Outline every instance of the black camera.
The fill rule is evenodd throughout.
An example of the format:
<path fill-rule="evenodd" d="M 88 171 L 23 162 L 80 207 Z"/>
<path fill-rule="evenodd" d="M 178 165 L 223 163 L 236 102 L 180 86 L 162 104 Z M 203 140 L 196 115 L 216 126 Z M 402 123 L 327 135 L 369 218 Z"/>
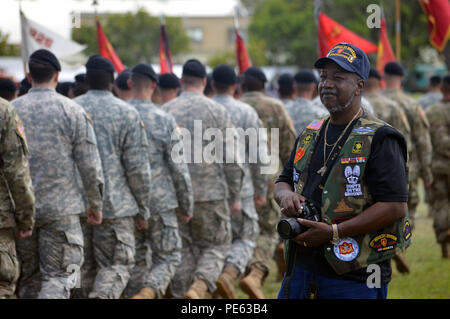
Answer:
<path fill-rule="evenodd" d="M 282 239 L 291 239 L 295 237 L 301 233 L 305 232 L 308 228 L 300 224 L 297 220 L 297 218 L 291 217 L 289 218 L 284 218 L 280 220 L 277 226 L 277 230 L 279 234 Z M 302 214 L 298 217 L 305 219 L 313 221 L 320 221 L 320 214 L 319 210 L 315 206 L 315 205 L 308 201 L 304 201 L 306 202 L 301 203 L 302 209 Z"/>

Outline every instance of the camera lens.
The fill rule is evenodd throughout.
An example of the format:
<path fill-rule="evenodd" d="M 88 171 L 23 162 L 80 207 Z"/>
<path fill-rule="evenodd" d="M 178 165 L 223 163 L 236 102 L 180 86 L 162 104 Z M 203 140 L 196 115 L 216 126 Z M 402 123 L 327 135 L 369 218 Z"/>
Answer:
<path fill-rule="evenodd" d="M 286 219 L 281 219 L 277 226 L 277 230 L 279 234 L 282 239 L 290 239 L 296 236 L 300 233 L 301 229 L 301 226 L 295 218 L 284 218 Z"/>

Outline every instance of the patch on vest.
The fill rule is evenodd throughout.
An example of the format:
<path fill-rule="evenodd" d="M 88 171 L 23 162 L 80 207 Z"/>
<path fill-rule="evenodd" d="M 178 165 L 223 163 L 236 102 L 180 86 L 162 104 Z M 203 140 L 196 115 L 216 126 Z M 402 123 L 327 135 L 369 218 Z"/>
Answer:
<path fill-rule="evenodd" d="M 342 199 L 338 204 L 335 210 L 333 211 L 336 213 L 340 213 L 353 212 L 354 210 L 346 204 L 344 199 Z"/>
<path fill-rule="evenodd" d="M 409 221 L 405 221 L 404 225 L 403 226 L 403 236 L 405 240 L 408 240 L 411 236 L 411 229 Z"/>
<path fill-rule="evenodd" d="M 361 189 L 361 185 L 358 181 L 360 176 L 360 167 L 356 164 L 352 170 L 352 167 L 347 165 L 344 171 L 345 178 L 347 179 L 348 184 L 344 185 L 346 186 L 346 190 L 344 195 L 347 197 L 350 196 L 362 196 L 363 194 Z"/>
<path fill-rule="evenodd" d="M 358 128 L 354 128 L 352 132 L 354 133 L 361 134 L 366 134 L 375 132 L 375 129 L 374 128 L 364 127 L 360 127 Z"/>
<path fill-rule="evenodd" d="M 352 153 L 358 154 L 362 152 L 363 143 L 360 141 L 356 141 L 353 146 L 352 151 Z"/>
<path fill-rule="evenodd" d="M 397 236 L 393 235 L 394 234 L 384 233 L 386 234 L 381 234 L 374 237 L 370 239 L 369 246 L 372 248 L 376 251 L 379 252 L 387 251 L 393 249 L 397 243 Z"/>
<path fill-rule="evenodd" d="M 306 128 L 308 129 L 315 130 L 321 129 L 320 128 L 322 125 L 324 121 L 322 120 L 316 120 L 312 121 Z"/>
<path fill-rule="evenodd" d="M 303 145 L 307 145 L 310 144 L 311 141 L 313 136 L 312 134 L 307 134 L 303 140 L 302 143 Z"/>
<path fill-rule="evenodd" d="M 356 157 L 352 158 L 342 158 L 341 160 L 341 164 L 351 164 L 362 163 L 366 162 L 366 157 Z"/>
<path fill-rule="evenodd" d="M 294 164 L 298 162 L 305 154 L 305 149 L 303 148 L 299 148 L 296 152 L 294 160 Z"/>
<path fill-rule="evenodd" d="M 352 238 L 348 237 L 341 239 L 338 243 L 334 245 L 334 253 L 337 258 L 342 261 L 348 262 L 353 260 L 358 256 L 359 252 L 359 246 L 357 242 L 357 241 Z"/>

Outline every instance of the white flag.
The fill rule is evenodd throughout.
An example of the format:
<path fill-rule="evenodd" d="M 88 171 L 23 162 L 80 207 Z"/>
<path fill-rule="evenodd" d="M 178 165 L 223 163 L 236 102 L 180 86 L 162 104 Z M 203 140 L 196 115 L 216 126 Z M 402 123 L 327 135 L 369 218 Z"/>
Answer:
<path fill-rule="evenodd" d="M 61 58 L 75 54 L 86 48 L 86 45 L 81 45 L 73 41 L 66 39 L 42 26 L 26 18 L 22 11 L 20 11 L 21 20 L 22 50 L 22 58 L 25 65 L 30 54 L 39 49 L 46 49 L 51 51 L 56 57 Z"/>

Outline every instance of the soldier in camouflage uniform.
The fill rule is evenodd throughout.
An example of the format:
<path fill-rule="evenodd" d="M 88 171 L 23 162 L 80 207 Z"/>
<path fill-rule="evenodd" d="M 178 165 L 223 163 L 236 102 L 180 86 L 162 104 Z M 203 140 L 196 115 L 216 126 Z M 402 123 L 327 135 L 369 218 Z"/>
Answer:
<path fill-rule="evenodd" d="M 81 289 L 77 291 L 77 297 L 86 297 L 89 291 L 88 298 L 109 299 L 118 299 L 125 288 L 130 277 L 130 271 L 134 267 L 135 243 L 134 231 L 136 217 L 136 227 L 140 232 L 147 228 L 147 221 L 150 217 L 149 205 L 150 201 L 150 180 L 151 176 L 149 162 L 148 143 L 145 131 L 145 126 L 135 108 L 115 97 L 111 92 L 113 81 L 114 68 L 110 61 L 100 56 L 91 56 L 86 65 L 87 72 L 86 79 L 90 90 L 85 94 L 74 99 L 92 116 L 105 178 L 105 191 L 103 223 L 96 227 L 90 227 L 82 220 L 83 232 L 86 246 L 85 253 L 85 262 L 82 268 L 82 276 Z"/>
<path fill-rule="evenodd" d="M 236 298 L 234 291 L 234 281 L 243 274 L 256 246 L 256 240 L 259 233 L 258 216 L 254 204 L 260 206 L 266 203 L 266 199 L 268 175 L 264 174 L 262 158 L 268 158 L 267 147 L 267 139 L 266 134 L 251 140 L 250 136 L 252 132 L 257 136 L 263 128 L 256 111 L 250 106 L 233 98 L 233 94 L 236 88 L 237 77 L 233 68 L 228 65 L 219 65 L 214 70 L 212 75 L 213 79 L 212 85 L 216 94 L 213 99 L 225 107 L 229 113 L 236 126 L 243 134 L 240 138 L 241 146 L 245 152 L 244 177 L 241 193 L 242 210 L 231 218 L 233 237 L 232 245 L 227 257 L 224 269 L 217 281 L 218 292 L 221 297 L 229 299 Z M 249 153 L 257 150 L 260 154 L 257 159 L 251 159 Z M 244 137 L 245 132 L 249 132 L 249 138 Z"/>
<path fill-rule="evenodd" d="M 26 141 L 24 125 L 18 116 L 13 106 L 5 100 L 0 97 L 0 156 L 1 162 L 0 171 L 2 178 L 0 184 L 0 260 L 0 299 L 13 297 L 20 272 L 20 268 L 15 245 L 15 229 L 19 239 L 24 239 L 31 236 L 35 221 L 35 200 L 31 183 L 28 160 L 28 149 Z"/>
<path fill-rule="evenodd" d="M 230 218 L 230 212 L 235 213 L 241 210 L 240 193 L 243 173 L 238 154 L 230 156 L 236 142 L 236 132 L 232 121 L 226 109 L 221 105 L 206 97 L 202 93 L 206 83 L 206 69 L 198 60 L 188 60 L 183 67 L 182 83 L 183 93 L 177 98 L 163 105 L 162 109 L 173 115 L 181 128 L 194 194 L 194 216 L 187 224 L 180 224 L 180 232 L 183 241 L 182 260 L 172 281 L 171 290 L 174 297 L 183 297 L 191 299 L 204 297 L 207 291 L 213 293 L 216 289 L 216 281 L 221 272 L 230 247 L 232 238 Z M 223 153 L 213 159 L 204 157 L 209 143 L 202 137 L 212 131 L 223 136 L 223 141 L 219 141 L 218 147 L 223 147 Z M 227 162 L 227 153 L 230 158 Z"/>
<path fill-rule="evenodd" d="M 249 263 L 246 276 L 240 280 L 239 285 L 243 291 L 247 293 L 251 298 L 264 298 L 262 287 L 263 282 L 270 270 L 270 264 L 276 247 L 278 243 L 278 235 L 276 231 L 276 225 L 280 217 L 280 212 L 279 207 L 275 201 L 273 195 L 274 182 L 280 171 L 283 164 L 289 157 L 291 148 L 295 141 L 296 134 L 292 122 L 283 105 L 280 101 L 264 95 L 265 84 L 267 80 L 261 69 L 257 67 L 251 67 L 245 71 L 241 85 L 243 93 L 241 101 L 250 105 L 255 109 L 263 125 L 268 131 L 268 145 L 270 152 L 272 169 L 268 184 L 267 201 L 264 205 L 256 208 L 259 216 L 259 225 L 261 230 L 257 240 L 257 246 L 254 251 L 254 255 L 252 259 Z M 278 130 L 279 134 L 279 140 L 272 141 L 272 129 Z M 271 142 L 279 143 L 279 148 L 272 147 Z"/>
<path fill-rule="evenodd" d="M 296 98 L 293 103 L 286 105 L 287 111 L 293 122 L 297 135 L 301 134 L 307 125 L 314 119 L 322 117 L 328 114 L 326 110 L 311 102 L 314 91 L 316 88 L 315 77 L 311 70 L 303 70 L 296 73 L 294 77 L 295 83 Z"/>
<path fill-rule="evenodd" d="M 421 97 L 418 101 L 418 102 L 421 106 L 423 110 L 425 110 L 430 106 L 434 104 L 439 101 L 441 101 L 443 96 L 441 92 L 441 77 L 437 75 L 431 77 L 429 81 L 428 92 Z"/>
<path fill-rule="evenodd" d="M 386 85 L 385 96 L 395 101 L 404 111 L 407 117 L 408 122 L 411 129 L 411 135 L 410 156 L 408 161 L 409 175 L 409 187 L 408 206 L 409 216 L 411 223 L 411 227 L 414 228 L 416 211 L 419 200 L 417 189 L 418 180 L 419 176 L 423 179 L 424 183 L 427 188 L 431 185 L 432 181 L 431 165 L 432 149 L 427 118 L 422 108 L 415 100 L 408 96 L 402 91 L 401 86 L 403 75 L 403 68 L 398 62 L 391 62 L 386 65 L 384 70 L 385 74 Z"/>
<path fill-rule="evenodd" d="M 133 297 L 133 299 L 148 299 L 161 298 L 164 294 L 181 261 L 181 239 L 179 235 L 176 211 L 180 214 L 180 218 L 186 221 L 192 217 L 193 211 L 193 192 L 188 168 L 186 162 L 175 163 L 171 155 L 173 146 L 179 143 L 181 138 L 177 130 L 177 126 L 174 118 L 154 105 L 151 100 L 158 78 L 151 66 L 146 64 L 138 64 L 132 70 L 131 79 L 129 83 L 134 97 L 128 102 L 136 108 L 145 124 L 147 136 L 149 143 L 150 163 L 152 174 L 150 206 L 152 210 L 148 231 L 144 232 L 136 232 L 136 265 L 133 269 L 124 297 Z M 179 151 L 183 154 L 183 150 Z"/>
<path fill-rule="evenodd" d="M 443 80 L 442 86 L 443 100 L 429 107 L 426 112 L 427 117 L 429 121 L 431 140 L 433 144 L 433 159 L 432 163 L 433 181 L 430 194 L 430 201 L 433 212 L 434 223 L 433 225 L 437 241 L 441 245 L 443 258 L 449 258 L 450 230 L 450 168 L 449 164 L 450 160 L 450 76 L 447 75 Z"/>
<path fill-rule="evenodd" d="M 21 298 L 69 298 L 71 290 L 79 279 L 79 270 L 83 261 L 83 238 L 79 215 L 87 211 L 83 202 L 83 192 L 86 197 L 88 222 L 95 225 L 102 221 L 103 177 L 101 163 L 97 147 L 95 134 L 88 115 L 79 105 L 55 91 L 60 68 L 59 62 L 51 52 L 46 50 L 37 50 L 30 56 L 29 65 L 32 87 L 28 93 L 17 99 L 13 103 L 28 132 L 28 143 L 30 154 L 30 170 L 36 198 L 36 225 L 32 236 L 17 244 L 21 265 L 21 277 L 19 282 L 18 293 Z M 82 186 L 77 183 L 77 176 L 81 176 Z"/>
<path fill-rule="evenodd" d="M 289 73 L 283 73 L 277 78 L 278 90 L 279 98 L 286 108 L 289 104 L 290 104 L 294 102 L 295 97 L 294 86 L 294 77 Z"/>

